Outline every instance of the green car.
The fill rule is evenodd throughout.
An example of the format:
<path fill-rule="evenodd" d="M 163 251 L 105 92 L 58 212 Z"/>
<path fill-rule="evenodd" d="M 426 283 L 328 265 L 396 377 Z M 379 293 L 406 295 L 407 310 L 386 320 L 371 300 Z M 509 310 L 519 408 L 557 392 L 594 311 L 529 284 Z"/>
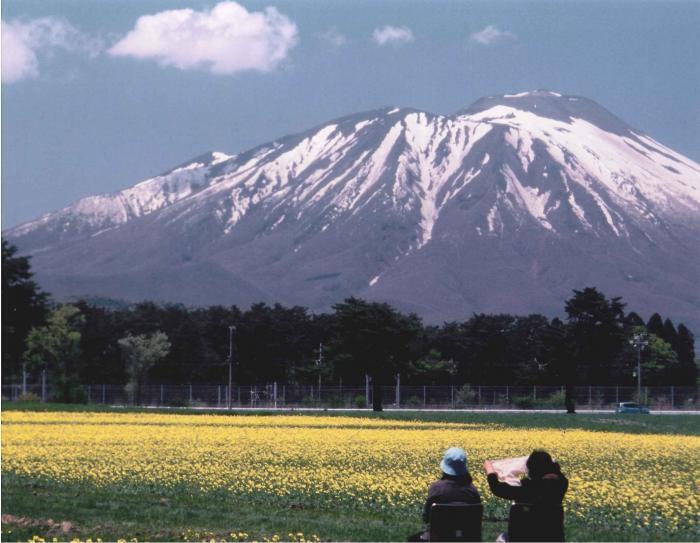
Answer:
<path fill-rule="evenodd" d="M 621 402 L 616 409 L 616 413 L 624 413 L 645 414 L 649 414 L 649 408 L 645 406 L 640 405 L 634 402 Z"/>

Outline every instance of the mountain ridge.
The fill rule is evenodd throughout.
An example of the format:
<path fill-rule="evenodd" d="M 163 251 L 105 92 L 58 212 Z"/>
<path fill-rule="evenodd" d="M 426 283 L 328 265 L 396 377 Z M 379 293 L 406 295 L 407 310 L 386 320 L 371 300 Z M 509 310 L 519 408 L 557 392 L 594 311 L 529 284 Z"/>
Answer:
<path fill-rule="evenodd" d="M 210 152 L 110 196 L 94 196 L 6 232 L 9 238 L 34 255 L 38 278 L 61 294 L 75 294 L 81 287 L 89 294 L 134 299 L 144 296 L 191 303 L 277 301 L 322 309 L 350 294 L 390 301 L 435 320 L 486 310 L 539 309 L 551 312 L 575 288 L 594 283 L 615 294 L 626 294 L 679 306 L 681 316 L 697 314 L 700 300 L 693 286 L 699 268 L 696 248 L 700 211 L 700 166 L 628 125 L 591 100 L 544 91 L 484 98 L 452 115 L 437 115 L 410 108 L 387 107 L 342 117 L 234 155 Z M 420 291 L 427 284 L 433 291 L 434 299 Z"/>

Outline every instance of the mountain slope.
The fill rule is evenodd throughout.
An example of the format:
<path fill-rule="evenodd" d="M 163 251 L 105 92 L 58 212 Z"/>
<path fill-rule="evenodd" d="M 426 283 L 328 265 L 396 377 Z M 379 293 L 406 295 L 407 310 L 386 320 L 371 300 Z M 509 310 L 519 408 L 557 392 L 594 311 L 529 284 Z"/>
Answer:
<path fill-rule="evenodd" d="M 474 311 L 559 312 L 571 289 L 595 284 L 611 295 L 622 295 L 639 311 L 662 310 L 690 323 L 698 319 L 700 299 L 696 286 L 700 268 L 696 243 L 700 229 L 700 166 L 634 129 L 590 100 L 544 91 L 484 98 L 454 115 L 444 116 L 403 108 L 388 108 L 342 118 L 297 135 L 286 137 L 234 156 L 213 152 L 116 194 L 89 198 L 5 233 L 20 248 L 34 255 L 33 264 L 44 287 L 60 295 L 90 294 L 135 299 L 148 298 L 197 304 L 224 303 L 246 304 L 259 300 L 301 304 L 321 311 L 350 294 L 385 300 L 434 320 L 465 317 Z"/>

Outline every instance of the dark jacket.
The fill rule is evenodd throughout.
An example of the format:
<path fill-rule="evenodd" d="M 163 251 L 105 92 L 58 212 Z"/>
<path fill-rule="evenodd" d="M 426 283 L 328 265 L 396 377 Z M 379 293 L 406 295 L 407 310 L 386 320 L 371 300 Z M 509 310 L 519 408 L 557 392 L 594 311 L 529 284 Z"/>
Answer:
<path fill-rule="evenodd" d="M 508 541 L 564 541 L 564 523 L 563 510 L 561 506 L 564 496 L 568 488 L 568 480 L 560 471 L 558 464 L 554 464 L 553 471 L 537 478 L 524 478 L 521 486 L 512 486 L 499 481 L 496 474 L 488 474 L 488 480 L 489 486 L 493 494 L 504 499 L 512 500 L 518 504 L 531 504 L 535 507 L 514 505 L 511 509 L 508 526 Z"/>
<path fill-rule="evenodd" d="M 498 480 L 498 476 L 494 473 L 488 475 L 488 481 L 491 492 L 495 495 L 499 497 L 521 503 L 556 505 L 561 505 L 565 494 L 568 488 L 568 480 L 559 470 L 557 465 L 554 472 L 546 474 L 543 477 L 535 479 L 525 478 L 522 481 L 522 486 L 512 486 Z"/>
<path fill-rule="evenodd" d="M 445 503 L 456 503 L 479 504 L 481 501 L 479 493 L 473 484 L 471 477 L 468 472 L 465 476 L 460 477 L 456 477 L 443 474 L 442 479 L 434 482 L 429 486 L 428 495 L 423 510 L 423 521 L 428 522 L 431 508 L 434 503 L 444 504 Z"/>

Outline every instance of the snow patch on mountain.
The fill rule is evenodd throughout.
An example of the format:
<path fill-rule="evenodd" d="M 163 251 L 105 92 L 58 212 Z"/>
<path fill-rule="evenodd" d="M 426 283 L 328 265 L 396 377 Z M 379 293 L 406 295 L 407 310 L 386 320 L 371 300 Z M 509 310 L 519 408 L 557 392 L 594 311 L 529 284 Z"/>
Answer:
<path fill-rule="evenodd" d="M 550 192 L 541 192 L 539 188 L 524 186 L 509 166 L 505 166 L 502 170 L 504 176 L 507 182 L 506 189 L 506 193 L 512 196 L 517 203 L 516 209 L 520 210 L 524 209 L 543 227 L 548 230 L 553 230 L 552 224 L 547 220 L 547 213 L 550 196 Z M 508 201 L 512 203 L 513 199 Z"/>
<path fill-rule="evenodd" d="M 655 225 L 668 216 L 688 214 L 697 217 L 700 207 L 700 166 L 647 136 L 628 129 L 604 116 L 597 108 L 592 119 L 583 118 L 592 107 L 590 101 L 567 105 L 566 114 L 555 118 L 539 113 L 549 105 L 553 112 L 573 99 L 550 91 L 535 91 L 482 99 L 481 109 L 445 116 L 396 107 L 340 119 L 303 134 L 284 138 L 240 155 L 212 152 L 113 195 L 87 197 L 64 209 L 13 229 L 12 236 L 22 236 L 39 229 L 96 235 L 127 222 L 172 207 L 172 221 L 192 208 L 208 209 L 228 235 L 252 209 L 264 209 L 269 230 L 278 230 L 308 219 L 307 231 L 326 232 L 335 221 L 359 216 L 367 206 L 374 210 L 389 206 L 393 212 L 415 220 L 415 240 L 409 250 L 418 251 L 433 240 L 433 232 L 447 206 L 459 195 L 471 198 L 471 185 L 484 180 L 497 188 L 485 194 L 483 186 L 477 192 L 484 201 L 477 233 L 503 234 L 514 224 L 523 226 L 528 219 L 554 235 L 560 228 L 597 233 L 601 227 L 618 237 L 629 236 L 630 223 Z M 612 131 L 600 128 L 608 122 Z"/>
<path fill-rule="evenodd" d="M 386 161 L 389 154 L 397 142 L 403 130 L 401 123 L 396 123 L 391 128 L 386 136 L 372 154 L 368 162 L 363 166 L 353 182 L 348 183 L 340 192 L 337 199 L 333 202 L 340 208 L 345 210 L 352 209 L 356 212 L 362 207 L 356 207 L 357 204 L 367 192 L 377 184 L 387 167 Z"/>

